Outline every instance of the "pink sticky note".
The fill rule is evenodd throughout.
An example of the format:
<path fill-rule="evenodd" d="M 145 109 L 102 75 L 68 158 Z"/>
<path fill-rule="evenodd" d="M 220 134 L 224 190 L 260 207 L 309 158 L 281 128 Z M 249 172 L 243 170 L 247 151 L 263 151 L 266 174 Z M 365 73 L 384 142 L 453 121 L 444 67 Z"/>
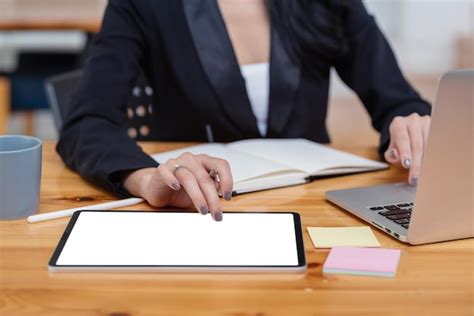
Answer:
<path fill-rule="evenodd" d="M 400 250 L 392 249 L 370 248 L 348 247 L 333 247 L 323 267 L 323 273 L 329 273 L 359 275 L 380 276 L 391 277 L 395 276 L 398 265 L 401 252 Z"/>

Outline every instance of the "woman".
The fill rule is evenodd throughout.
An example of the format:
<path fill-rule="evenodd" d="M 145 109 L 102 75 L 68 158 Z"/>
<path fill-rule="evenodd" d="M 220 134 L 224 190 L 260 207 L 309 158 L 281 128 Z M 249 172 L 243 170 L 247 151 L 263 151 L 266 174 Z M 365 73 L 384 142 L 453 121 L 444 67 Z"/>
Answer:
<path fill-rule="evenodd" d="M 420 98 L 403 77 L 391 49 L 373 19 L 359 0 L 185 0 L 177 1 L 111 0 L 108 5 L 101 30 L 94 43 L 71 111 L 61 132 L 58 151 L 67 164 L 86 178 L 121 196 L 141 196 L 154 206 L 196 207 L 203 214 L 210 212 L 215 220 L 223 220 L 218 195 L 231 199 L 232 177 L 228 164 L 223 160 L 203 155 L 184 154 L 159 166 L 128 137 L 122 126 L 126 116 L 124 105 L 128 90 L 142 68 L 154 92 L 154 138 L 158 140 L 187 141 L 206 141 L 206 129 L 212 128 L 215 141 L 224 142 L 256 137 L 287 138 L 300 137 L 323 143 L 330 142 L 325 126 L 330 70 L 333 66 L 343 81 L 357 93 L 371 116 L 373 125 L 381 134 L 380 152 L 388 162 L 409 168 L 409 183 L 416 184 L 430 121 L 430 106 Z M 217 173 L 221 183 L 214 181 Z"/>

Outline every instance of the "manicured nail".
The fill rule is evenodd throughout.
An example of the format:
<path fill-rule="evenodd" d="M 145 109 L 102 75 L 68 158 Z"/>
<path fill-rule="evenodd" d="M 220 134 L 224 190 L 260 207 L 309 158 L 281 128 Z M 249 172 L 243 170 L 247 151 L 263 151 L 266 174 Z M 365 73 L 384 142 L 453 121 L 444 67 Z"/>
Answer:
<path fill-rule="evenodd" d="M 180 185 L 179 183 L 175 181 L 175 183 L 174 181 L 171 185 L 174 190 L 179 191 L 180 189 Z"/>
<path fill-rule="evenodd" d="M 412 186 L 417 186 L 418 182 L 418 178 L 417 176 L 413 176 L 412 178 L 411 176 L 410 183 Z"/>
<path fill-rule="evenodd" d="M 395 149 L 391 149 L 390 152 L 390 157 L 394 160 L 398 160 L 398 157 Z"/>
<path fill-rule="evenodd" d="M 230 201 L 232 197 L 232 192 L 229 191 L 224 194 L 224 199 L 228 201 Z"/>
<path fill-rule="evenodd" d="M 405 159 L 403 162 L 403 166 L 407 169 L 409 169 L 411 165 L 411 160 L 409 159 Z"/>
<path fill-rule="evenodd" d="M 204 207 L 203 205 L 200 209 L 200 213 L 203 215 L 205 215 L 209 213 L 208 207 L 204 205 Z"/>
<path fill-rule="evenodd" d="M 221 212 L 217 212 L 215 213 L 214 214 L 214 220 L 218 222 L 222 221 L 223 217 Z"/>

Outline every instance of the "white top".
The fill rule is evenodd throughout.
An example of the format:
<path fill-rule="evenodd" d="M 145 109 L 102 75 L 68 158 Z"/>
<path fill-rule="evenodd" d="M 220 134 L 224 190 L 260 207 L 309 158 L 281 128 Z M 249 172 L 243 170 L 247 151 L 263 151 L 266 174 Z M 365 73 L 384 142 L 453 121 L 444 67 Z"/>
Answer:
<path fill-rule="evenodd" d="M 253 112 L 257 120 L 257 125 L 261 135 L 264 136 L 267 134 L 267 126 L 269 103 L 269 63 L 259 63 L 255 64 L 241 65 L 241 73 L 245 80 L 247 93 L 250 101 Z"/>

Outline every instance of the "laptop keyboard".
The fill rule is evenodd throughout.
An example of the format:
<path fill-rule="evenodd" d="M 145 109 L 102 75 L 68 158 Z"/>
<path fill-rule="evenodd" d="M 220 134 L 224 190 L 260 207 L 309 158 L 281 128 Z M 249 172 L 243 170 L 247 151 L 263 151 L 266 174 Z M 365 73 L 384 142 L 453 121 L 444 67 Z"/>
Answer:
<path fill-rule="evenodd" d="M 412 209 L 414 204 L 412 203 L 402 203 L 400 204 L 395 204 L 378 206 L 368 207 L 372 211 L 377 211 L 381 215 L 401 226 L 407 229 L 409 228 L 409 224 L 411 216 Z"/>

